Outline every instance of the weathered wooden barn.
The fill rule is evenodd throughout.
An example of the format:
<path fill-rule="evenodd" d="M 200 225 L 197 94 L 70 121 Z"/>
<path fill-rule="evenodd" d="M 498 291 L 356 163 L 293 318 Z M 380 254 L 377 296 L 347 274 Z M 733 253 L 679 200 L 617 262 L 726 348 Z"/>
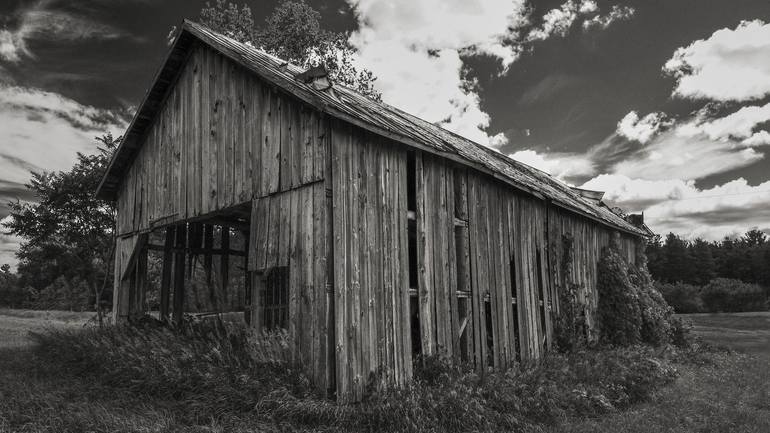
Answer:
<path fill-rule="evenodd" d="M 410 379 L 416 354 L 438 354 L 485 369 L 506 367 L 519 361 L 539 357 L 550 347 L 559 289 L 569 282 L 579 283 L 589 325 L 596 302 L 596 264 L 602 249 L 617 232 L 628 259 L 633 262 L 644 231 L 600 204 L 601 194 L 573 189 L 536 170 L 393 107 L 367 99 L 352 90 L 331 83 L 321 70 L 306 71 L 186 20 L 113 159 L 98 190 L 99 197 L 115 201 L 118 209 L 114 309 L 116 322 L 143 314 L 148 308 L 148 253 L 161 254 L 159 309 L 162 317 L 178 321 L 189 302 L 192 268 L 205 269 L 205 285 L 217 285 L 219 290 L 242 290 L 240 308 L 249 324 L 261 330 L 287 329 L 294 353 L 319 387 L 343 402 L 359 400 L 370 380 L 378 386 L 400 385 Z M 565 235 L 573 239 L 572 261 L 563 260 Z"/>

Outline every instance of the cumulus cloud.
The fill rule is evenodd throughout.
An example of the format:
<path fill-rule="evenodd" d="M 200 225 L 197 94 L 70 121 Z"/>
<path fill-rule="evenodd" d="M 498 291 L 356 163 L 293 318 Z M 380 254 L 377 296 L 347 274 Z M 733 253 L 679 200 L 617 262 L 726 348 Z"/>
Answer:
<path fill-rule="evenodd" d="M 677 79 L 674 95 L 685 98 L 708 99 L 719 101 L 743 101 L 762 98 L 770 93 L 770 25 L 758 20 L 741 22 L 734 30 L 726 28 L 714 32 L 709 38 L 695 41 L 688 46 L 677 49 L 672 58 L 665 63 L 663 70 Z"/>
<path fill-rule="evenodd" d="M 667 120 L 665 114 L 660 112 L 649 113 L 641 119 L 636 111 L 631 111 L 618 122 L 616 130 L 618 134 L 631 140 L 637 141 L 643 144 L 648 142 L 662 129 L 670 125 L 670 121 Z"/>
<path fill-rule="evenodd" d="M 534 28 L 530 21 L 530 11 L 525 0 L 472 0 L 458 1 L 427 0 L 423 1 L 397 0 L 386 2 L 374 0 L 348 0 L 358 21 L 358 30 L 351 35 L 350 41 L 358 50 L 357 62 L 363 66 L 378 73 L 377 85 L 385 101 L 427 120 L 433 122 L 479 143 L 493 147 L 500 146 L 504 137 L 488 133 L 490 117 L 482 107 L 476 83 L 467 78 L 463 57 L 478 55 L 491 57 L 497 61 L 504 73 L 530 43 L 566 33 L 578 17 L 592 16 L 600 11 L 594 0 L 569 0 L 558 8 L 546 12 L 542 19 L 542 24 Z"/>
<path fill-rule="evenodd" d="M 745 179 L 741 178 L 707 189 L 698 189 L 693 181 L 684 181 L 680 179 L 648 180 L 619 175 L 604 174 L 592 179 L 580 187 L 605 191 L 604 200 L 610 205 L 619 206 L 632 212 L 644 212 L 646 223 L 655 231 L 659 233 L 675 232 L 689 238 L 701 237 L 711 240 L 716 240 L 729 235 L 745 232 L 750 227 L 770 228 L 770 181 L 751 186 Z"/>
<path fill-rule="evenodd" d="M 527 39 L 531 41 L 536 40 L 544 40 L 554 35 L 565 36 L 584 8 L 571 0 L 564 3 L 558 8 L 550 9 L 543 17 L 543 22 L 541 27 L 533 29 L 529 32 Z M 585 9 L 588 10 L 596 6 L 595 3 L 587 5 Z"/>
<path fill-rule="evenodd" d="M 751 147 L 759 146 L 770 145 L 770 132 L 763 130 L 756 132 L 749 137 L 740 142 L 744 145 Z"/>
<path fill-rule="evenodd" d="M 34 58 L 34 54 L 29 50 L 27 42 L 33 40 L 39 40 L 63 42 L 70 42 L 89 39 L 100 39 L 105 40 L 129 37 L 135 39 L 133 36 L 115 27 L 95 21 L 89 18 L 64 11 L 52 9 L 54 2 L 50 0 L 42 0 L 31 4 L 16 12 L 19 18 L 17 25 L 13 28 L 0 30 L 0 59 L 13 63 L 18 63 L 24 57 Z"/>
<path fill-rule="evenodd" d="M 503 67 L 509 66 L 519 56 L 518 47 L 508 42 L 514 29 L 526 24 L 526 8 L 523 0 L 467 1 L 446 2 L 439 0 L 423 1 L 399 0 L 388 2 L 369 0 L 349 0 L 358 20 L 359 29 L 351 35 L 350 41 L 358 50 L 358 63 L 378 72 L 377 84 L 384 100 L 425 119 L 439 124 L 470 139 L 486 145 L 500 143 L 500 137 L 494 139 L 485 132 L 490 120 L 488 114 L 481 109 L 479 97 L 474 84 L 464 78 L 462 55 L 486 55 L 498 60 Z"/>

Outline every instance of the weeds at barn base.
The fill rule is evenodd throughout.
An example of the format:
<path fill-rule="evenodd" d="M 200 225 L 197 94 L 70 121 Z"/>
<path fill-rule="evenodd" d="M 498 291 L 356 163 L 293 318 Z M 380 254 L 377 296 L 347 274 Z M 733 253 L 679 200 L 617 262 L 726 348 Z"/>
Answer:
<path fill-rule="evenodd" d="M 49 374 L 72 375 L 100 386 L 127 389 L 138 396 L 145 395 L 182 402 L 182 418 L 215 420 L 227 417 L 245 417 L 293 429 L 312 429 L 326 431 L 507 431 L 538 425 L 553 425 L 570 416 L 591 417 L 620 410 L 636 403 L 649 400 L 655 391 L 674 380 L 677 372 L 670 359 L 677 349 L 654 349 L 642 346 L 614 349 L 580 350 L 570 354 L 551 354 L 541 363 L 481 375 L 432 357 L 416 361 L 415 378 L 406 388 L 371 392 L 360 404 L 340 406 L 316 393 L 305 376 L 290 361 L 284 335 L 256 336 L 238 325 L 213 322 L 191 324 L 176 330 L 154 325 L 129 326 L 95 329 L 50 331 L 36 335 L 36 363 Z"/>

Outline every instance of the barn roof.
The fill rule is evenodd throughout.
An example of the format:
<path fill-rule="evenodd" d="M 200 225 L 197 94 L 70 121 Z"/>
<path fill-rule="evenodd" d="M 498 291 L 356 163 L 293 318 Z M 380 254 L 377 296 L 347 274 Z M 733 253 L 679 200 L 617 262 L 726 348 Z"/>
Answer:
<path fill-rule="evenodd" d="M 108 168 L 97 191 L 97 198 L 114 199 L 122 177 L 137 153 L 146 132 L 152 124 L 154 117 L 161 108 L 165 97 L 186 62 L 189 51 L 197 40 L 246 68 L 267 81 L 333 117 L 346 121 L 377 134 L 425 151 L 445 157 L 493 176 L 519 189 L 564 208 L 624 231 L 639 235 L 648 234 L 617 215 L 605 206 L 583 197 L 566 185 L 543 172 L 387 104 L 374 101 L 344 86 L 334 84 L 334 92 L 322 91 L 295 78 L 302 69 L 246 44 L 240 43 L 192 21 L 185 20 L 166 58 L 129 127 Z"/>

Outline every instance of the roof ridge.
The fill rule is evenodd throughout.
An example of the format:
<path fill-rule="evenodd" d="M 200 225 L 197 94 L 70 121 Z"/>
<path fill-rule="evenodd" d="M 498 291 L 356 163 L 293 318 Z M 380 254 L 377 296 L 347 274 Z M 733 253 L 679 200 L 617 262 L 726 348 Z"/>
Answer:
<path fill-rule="evenodd" d="M 463 164 L 499 179 L 518 189 L 540 198 L 546 198 L 558 206 L 624 231 L 636 234 L 643 234 L 641 230 L 616 215 L 604 211 L 581 196 L 553 176 L 433 123 L 384 102 L 372 100 L 354 89 L 340 84 L 333 85 L 344 98 L 333 98 L 326 93 L 296 79 L 296 75 L 305 69 L 250 44 L 245 44 L 186 18 L 171 46 L 169 53 L 126 133 L 126 138 L 116 152 L 96 193 L 104 198 L 114 194 L 125 167 L 130 164 L 138 148 L 143 132 L 151 123 L 159 108 L 159 95 L 165 94 L 173 80 L 167 79 L 186 64 L 185 53 L 189 52 L 194 38 L 286 92 L 335 118 L 349 122 L 373 133 Z M 166 78 L 160 81 L 161 74 Z"/>

